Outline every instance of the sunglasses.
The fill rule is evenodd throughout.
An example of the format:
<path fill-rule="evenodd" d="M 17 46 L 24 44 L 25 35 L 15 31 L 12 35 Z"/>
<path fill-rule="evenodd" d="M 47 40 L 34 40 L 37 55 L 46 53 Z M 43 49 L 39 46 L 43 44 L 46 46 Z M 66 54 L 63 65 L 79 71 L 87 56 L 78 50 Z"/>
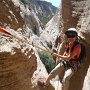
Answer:
<path fill-rule="evenodd" d="M 76 35 L 67 35 L 67 38 L 72 38 L 76 37 Z"/>

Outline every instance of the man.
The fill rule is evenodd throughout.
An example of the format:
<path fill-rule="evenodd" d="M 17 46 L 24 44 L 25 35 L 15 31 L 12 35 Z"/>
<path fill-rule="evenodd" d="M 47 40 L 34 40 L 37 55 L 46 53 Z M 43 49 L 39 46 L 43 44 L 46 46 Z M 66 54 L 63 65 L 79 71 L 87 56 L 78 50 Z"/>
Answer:
<path fill-rule="evenodd" d="M 47 85 L 51 79 L 55 77 L 57 75 L 59 75 L 61 80 L 62 86 L 62 90 L 68 90 L 69 85 L 69 81 L 73 74 L 77 71 L 79 64 L 80 63 L 75 60 L 79 57 L 81 51 L 81 47 L 80 44 L 76 45 L 72 51 L 73 46 L 77 39 L 78 34 L 77 33 L 76 29 L 75 28 L 71 28 L 69 29 L 65 32 L 65 36 L 66 35 L 68 40 L 68 44 L 66 44 L 66 49 L 67 49 L 64 53 L 63 55 L 59 55 L 55 53 L 51 54 L 54 56 L 58 57 L 59 59 L 59 61 L 57 62 L 59 62 L 57 66 L 51 71 L 48 77 L 44 83 L 43 81 L 44 85 Z"/>

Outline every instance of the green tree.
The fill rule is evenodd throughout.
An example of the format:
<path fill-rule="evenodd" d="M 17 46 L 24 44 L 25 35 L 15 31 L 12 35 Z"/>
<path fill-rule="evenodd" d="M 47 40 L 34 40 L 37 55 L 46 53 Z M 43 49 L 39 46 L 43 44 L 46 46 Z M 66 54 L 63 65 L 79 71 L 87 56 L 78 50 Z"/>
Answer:
<path fill-rule="evenodd" d="M 40 51 L 38 52 L 41 60 L 45 66 L 46 68 L 48 73 L 50 73 L 50 72 L 55 66 L 55 62 L 51 55 L 50 54 L 43 51 Z"/>
<path fill-rule="evenodd" d="M 24 0 L 19 0 L 24 4 L 26 4 L 26 1 Z"/>

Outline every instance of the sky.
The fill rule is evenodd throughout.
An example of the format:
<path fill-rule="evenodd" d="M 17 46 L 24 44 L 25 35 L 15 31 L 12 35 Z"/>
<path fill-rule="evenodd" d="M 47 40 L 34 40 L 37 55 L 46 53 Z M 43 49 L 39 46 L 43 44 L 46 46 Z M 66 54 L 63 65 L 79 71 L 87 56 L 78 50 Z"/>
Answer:
<path fill-rule="evenodd" d="M 44 0 L 52 3 L 52 5 L 53 5 L 57 7 L 59 7 L 61 0 Z"/>

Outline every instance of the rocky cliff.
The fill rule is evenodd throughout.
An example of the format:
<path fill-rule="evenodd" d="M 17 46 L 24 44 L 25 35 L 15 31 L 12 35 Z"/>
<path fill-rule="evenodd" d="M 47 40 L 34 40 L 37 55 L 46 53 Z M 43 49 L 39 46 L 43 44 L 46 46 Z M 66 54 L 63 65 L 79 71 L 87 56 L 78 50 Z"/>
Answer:
<path fill-rule="evenodd" d="M 45 26 L 45 27 L 44 31 L 40 34 L 40 38 L 43 38 L 44 41 L 48 43 L 47 44 L 51 45 L 53 47 L 55 44 L 56 39 L 59 33 L 59 29 L 60 25 L 59 27 L 60 22 L 60 18 L 61 18 L 59 10 L 54 16 Z"/>
<path fill-rule="evenodd" d="M 41 79 L 46 77 L 48 75 L 46 70 L 40 59 L 36 50 L 36 48 L 26 42 L 31 42 L 31 37 L 33 36 L 33 37 L 35 36 L 34 33 L 38 35 L 39 35 L 40 25 L 39 20 L 30 8 L 26 7 L 18 0 L 0 0 L 0 28 L 3 28 L 12 34 L 20 38 L 22 39 L 20 39 L 16 38 L 11 36 L 11 37 L 6 36 L 8 35 L 2 35 L 4 34 L 0 33 L 0 90 L 36 90 L 40 89 L 41 90 L 40 87 L 37 86 L 37 80 L 41 78 Z M 31 35 L 31 31 L 32 33 L 33 35 Z"/>
<path fill-rule="evenodd" d="M 1 5 L 0 10 L 0 18 L 1 16 L 0 21 L 0 26 L 5 26 L 5 27 L 10 25 L 10 27 L 16 29 L 23 26 L 24 22 L 23 19 L 20 14 L 20 8 L 19 7 L 15 7 L 13 2 L 6 0 L 1 0 L 0 3 L 0 7 Z"/>
<path fill-rule="evenodd" d="M 38 55 L 36 48 L 31 45 L 30 45 L 26 42 L 30 42 L 32 38 L 33 37 L 37 35 L 40 35 L 40 32 L 39 32 L 41 29 L 40 25 L 39 20 L 31 8 L 26 5 L 25 7 L 19 0 L 3 0 L 1 1 L 0 2 L 0 27 L 2 27 L 13 34 L 21 38 L 22 40 L 17 39 L 19 38 L 12 37 L 8 37 L 2 34 L 0 34 L 0 90 L 55 90 L 60 89 L 61 85 L 59 81 L 57 79 L 53 80 L 49 83 L 52 83 L 47 87 L 41 87 L 37 85 L 37 80 L 40 79 L 42 80 L 46 78 L 48 74 Z M 89 3 L 90 5 L 90 0 L 62 0 L 62 4 L 60 8 L 60 12 L 46 25 L 46 33 L 48 33 L 47 37 L 51 37 L 51 40 L 48 40 L 51 41 L 52 41 L 53 37 L 56 42 L 55 45 L 54 45 L 58 53 L 62 53 L 64 49 L 64 42 L 62 41 L 65 41 L 64 34 L 65 31 L 69 28 L 73 27 L 77 28 L 80 38 L 81 36 L 82 41 L 85 45 L 87 50 L 87 57 L 85 61 L 85 63 L 83 63 L 81 69 L 76 73 L 74 75 L 71 79 L 70 84 L 69 90 L 89 90 L 90 84 L 90 67 L 89 69 L 90 62 L 89 57 L 90 59 L 89 51 L 90 53 L 90 41 L 89 43 L 90 35 L 89 25 L 90 23 L 89 17 L 90 19 L 89 11 L 90 13 L 90 8 Z M 50 35 L 51 32 L 54 35 Z M 38 41 L 40 40 L 38 37 Z M 57 33 L 55 32 L 56 30 L 57 32 Z M 36 35 L 33 34 L 35 33 Z M 39 45 L 38 43 L 37 46 Z M 53 24 L 53 28 L 52 26 Z M 24 38 L 24 42 L 23 40 Z"/>
<path fill-rule="evenodd" d="M 71 81 L 70 81 L 70 87 L 69 87 L 69 90 L 89 90 L 89 87 L 90 87 L 89 81 L 90 82 L 90 79 L 89 79 L 90 78 L 90 75 L 89 74 L 90 74 L 90 68 L 89 68 L 89 65 L 90 65 L 90 60 L 89 60 L 90 56 L 89 56 L 89 52 L 90 52 L 90 42 L 89 42 L 89 39 L 90 39 L 89 21 L 90 22 L 89 18 L 90 18 L 89 12 L 90 12 L 90 9 L 89 10 L 90 6 L 89 5 L 90 4 L 90 1 L 89 0 L 63 0 L 61 1 L 60 13 L 59 13 L 60 16 L 59 17 L 57 16 L 57 17 L 55 17 L 55 20 L 53 21 L 52 19 L 46 26 L 46 31 L 43 32 L 43 33 L 49 33 L 47 34 L 48 37 L 50 37 L 49 39 L 45 37 L 46 41 L 49 41 L 49 42 L 52 41 L 53 43 L 54 39 L 52 40 L 52 38 L 54 38 L 54 35 L 56 34 L 56 36 L 57 38 L 55 39 L 55 44 L 54 44 L 55 46 L 53 48 L 55 52 L 57 51 L 57 53 L 63 54 L 63 51 L 64 51 L 65 40 L 67 39 L 64 37 L 64 32 L 69 28 L 72 28 L 73 26 L 75 28 L 78 30 L 78 33 L 81 38 L 81 40 L 86 47 L 86 51 L 87 51 L 87 56 L 84 63 L 81 65 L 81 69 L 79 71 L 74 74 L 74 76 L 71 78 Z M 56 24 L 59 24 L 59 27 L 58 28 L 54 28 Z M 54 33 L 52 33 L 54 30 L 58 32 L 55 32 L 55 34 Z M 58 17 L 60 22 L 58 22 L 57 17 Z M 46 36 L 44 34 L 42 34 L 42 36 Z M 57 35 L 56 33 L 59 32 Z M 56 19 L 57 21 L 55 21 Z M 52 35 L 50 33 L 52 33 Z M 53 31 L 51 32 L 51 31 Z M 49 35 L 48 34 L 49 34 Z M 52 38 L 51 37 L 52 37 Z M 60 88 L 59 89 L 60 89 Z"/>
<path fill-rule="evenodd" d="M 18 0 L 14 0 L 16 1 L 12 0 L 7 1 L 9 0 L 3 0 L 1 1 L 0 2 L 0 7 L 1 5 L 0 10 L 0 18 L 1 16 L 0 21 L 0 26 L 5 27 L 5 28 L 9 26 L 11 28 L 15 30 L 18 30 L 19 28 L 23 29 L 23 32 L 28 32 L 28 33 L 33 32 L 33 33 L 38 35 L 39 37 L 40 29 L 41 31 L 39 20 L 36 16 L 36 15 L 32 10 L 32 8 L 27 6 L 25 7 L 23 3 Z M 28 31 L 27 30 L 27 28 L 29 28 Z"/>
<path fill-rule="evenodd" d="M 59 52 L 62 53 L 64 49 L 63 45 L 64 46 L 63 40 L 64 41 L 65 38 L 61 38 L 64 37 L 64 33 L 67 29 L 72 27 L 77 28 L 79 36 L 82 38 L 82 42 L 85 44 L 87 51 L 87 58 L 84 63 L 83 63 L 81 67 L 82 67 L 77 73 L 76 72 L 72 78 L 71 78 L 69 90 L 89 90 L 90 84 L 89 85 L 89 80 L 88 80 L 90 76 L 89 77 L 89 73 L 90 73 L 88 69 L 89 69 L 90 62 L 89 58 L 90 58 L 89 54 L 90 50 L 90 45 L 89 41 L 90 35 L 89 25 L 90 19 L 89 21 L 90 16 L 89 11 L 90 13 L 90 5 L 89 7 L 90 1 L 88 0 L 62 0 L 62 5 L 60 14 L 62 15 L 61 23 L 60 23 L 61 28 L 60 29 L 60 35 L 58 37 L 60 38 L 57 38 L 57 41 L 60 46 Z M 63 21 L 63 24 L 61 24 L 62 23 Z M 61 43 L 62 41 L 62 44 L 59 43 Z"/>
<path fill-rule="evenodd" d="M 44 25 L 54 16 L 58 8 L 54 6 L 49 2 L 42 0 L 33 0 L 29 1 L 31 0 L 25 0 L 30 3 L 31 1 L 31 5 L 34 11 L 39 18 L 40 20 L 43 24 Z"/>

